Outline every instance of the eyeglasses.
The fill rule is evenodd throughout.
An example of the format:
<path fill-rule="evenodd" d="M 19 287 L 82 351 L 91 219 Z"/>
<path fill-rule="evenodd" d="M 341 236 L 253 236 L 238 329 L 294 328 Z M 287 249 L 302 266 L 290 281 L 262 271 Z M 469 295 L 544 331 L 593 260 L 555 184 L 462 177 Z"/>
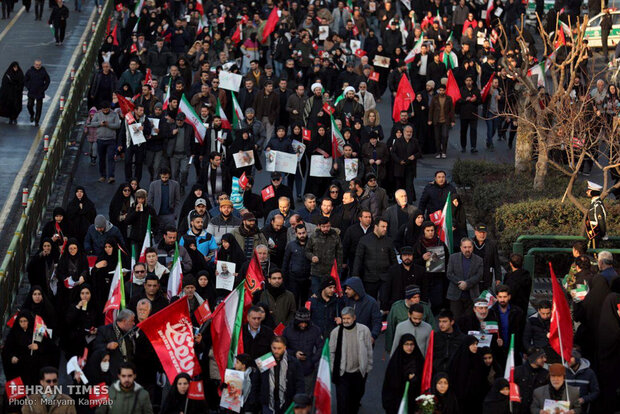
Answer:
<path fill-rule="evenodd" d="M 142 270 L 143 271 L 134 270 L 134 273 L 146 273 L 146 271 Z"/>

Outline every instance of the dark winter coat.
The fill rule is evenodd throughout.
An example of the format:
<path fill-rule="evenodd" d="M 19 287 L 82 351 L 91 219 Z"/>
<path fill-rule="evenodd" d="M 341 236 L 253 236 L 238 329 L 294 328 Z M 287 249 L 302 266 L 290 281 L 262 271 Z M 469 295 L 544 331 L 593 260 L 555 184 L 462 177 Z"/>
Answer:
<path fill-rule="evenodd" d="M 450 183 L 446 183 L 442 186 L 437 185 L 435 181 L 434 181 L 425 186 L 419 202 L 419 209 L 426 217 L 438 210 L 443 209 L 448 193 L 456 194 L 456 190 Z"/>
<path fill-rule="evenodd" d="M 357 247 L 354 264 L 351 274 L 352 276 L 359 277 L 366 282 L 370 282 L 387 281 L 391 279 L 391 275 L 387 272 L 391 265 L 397 264 L 396 255 L 393 248 L 392 238 L 386 236 L 379 238 L 374 232 L 370 232 L 361 238 Z"/>
<path fill-rule="evenodd" d="M 358 301 L 357 299 L 345 297 L 345 305 L 354 308 L 356 316 L 356 321 L 368 327 L 371 332 L 373 338 L 377 338 L 381 330 L 382 324 L 382 315 L 376 300 L 370 296 L 366 294 L 361 278 L 351 277 L 345 283 L 342 287 L 344 290 L 347 285 L 356 292 L 359 297 Z"/>
<path fill-rule="evenodd" d="M 403 138 L 395 140 L 391 153 L 392 169 L 393 175 L 396 177 L 404 177 L 407 171 L 412 172 L 414 177 L 416 176 L 417 168 L 417 161 L 422 155 L 421 149 L 417 140 L 412 137 L 408 142 Z M 412 154 L 415 158 L 412 160 L 408 159 Z M 405 161 L 405 165 L 401 165 L 400 161 Z"/>
<path fill-rule="evenodd" d="M 50 78 L 45 68 L 35 69 L 33 65 L 26 73 L 24 81 L 24 85 L 28 90 L 28 98 L 43 99 L 45 96 L 45 92 L 48 88 L 50 84 Z"/>

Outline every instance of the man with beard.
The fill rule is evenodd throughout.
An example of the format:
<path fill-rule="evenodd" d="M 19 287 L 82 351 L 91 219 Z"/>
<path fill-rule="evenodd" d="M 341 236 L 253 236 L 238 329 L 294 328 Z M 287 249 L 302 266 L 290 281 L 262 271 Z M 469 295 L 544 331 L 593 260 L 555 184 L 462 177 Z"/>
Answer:
<path fill-rule="evenodd" d="M 295 314 L 293 323 L 287 326 L 283 333 L 283 337 L 287 340 L 287 348 L 290 354 L 295 355 L 302 367 L 306 386 L 306 391 L 311 393 L 314 386 L 314 374 L 321 356 L 323 341 L 320 328 L 311 322 L 311 312 L 304 308 L 300 308 Z"/>
<path fill-rule="evenodd" d="M 497 287 L 497 303 L 492 307 L 498 317 L 499 333 L 498 345 L 503 348 L 505 354 L 507 355 L 511 340 L 513 334 L 515 338 L 515 352 L 519 352 L 522 348 L 523 339 L 524 314 L 522 309 L 511 303 L 511 295 L 510 288 L 504 284 Z"/>
<path fill-rule="evenodd" d="M 212 125 L 207 130 L 203 147 L 203 156 L 215 152 L 219 153 L 222 157 L 223 161 L 226 157 L 226 153 L 227 147 L 233 142 L 233 138 L 230 130 L 223 128 L 221 118 L 219 115 L 214 115 Z"/>
<path fill-rule="evenodd" d="M 278 209 L 278 202 L 281 197 L 285 197 L 289 199 L 290 204 L 290 208 L 294 210 L 295 207 L 293 199 L 294 200 L 292 189 L 287 185 L 283 184 L 283 178 L 281 172 L 271 172 L 271 180 L 270 184 L 266 185 L 261 191 L 271 186 L 273 189 L 274 196 L 265 201 L 263 207 L 264 215 L 267 216 L 272 211 Z"/>
<path fill-rule="evenodd" d="M 384 216 L 388 223 L 388 234 L 393 240 L 397 237 L 398 231 L 400 228 L 413 220 L 417 214 L 417 210 L 415 206 L 409 203 L 407 193 L 404 189 L 400 189 L 395 192 L 395 198 L 396 204 L 389 207 L 385 210 Z"/>
<path fill-rule="evenodd" d="M 321 329 L 323 337 L 327 337 L 334 328 L 341 323 L 341 319 L 338 314 L 339 310 L 344 307 L 344 302 L 342 298 L 338 298 L 335 294 L 336 286 L 336 282 L 333 277 L 327 276 L 322 279 L 319 288 L 319 295 L 312 295 L 308 301 L 307 304 L 311 313 L 311 321 Z"/>
<path fill-rule="evenodd" d="M 483 270 L 483 260 L 477 256 L 473 254 L 473 242 L 469 239 L 465 238 L 461 240 L 460 248 L 460 252 L 451 254 L 446 271 L 446 276 L 449 282 L 446 298 L 450 301 L 450 308 L 456 316 L 462 316 L 471 305 L 473 300 L 479 296 L 479 282 L 482 276 Z"/>
<path fill-rule="evenodd" d="M 546 362 L 546 357 L 544 349 L 533 347 L 528 350 L 525 363 L 519 366 L 515 367 L 514 374 L 514 381 L 519 388 L 519 392 L 521 399 L 521 403 L 518 412 L 520 414 L 530 414 L 530 408 L 532 401 L 534 390 L 549 383 L 548 372 L 545 368 Z"/>
<path fill-rule="evenodd" d="M 543 411 L 546 400 L 559 401 L 569 401 L 569 413 L 578 414 L 582 413 L 581 406 L 581 401 L 579 397 L 579 388 L 570 386 L 565 383 L 566 369 L 562 364 L 557 363 L 549 365 L 549 385 L 544 385 L 535 389 L 533 396 L 532 403 L 530 408 L 531 412 L 536 412 Z"/>
<path fill-rule="evenodd" d="M 426 276 L 424 268 L 414 263 L 413 258 L 413 248 L 409 246 L 403 246 L 400 251 L 401 260 L 400 264 L 396 263 L 389 268 L 388 273 L 392 279 L 389 288 L 389 299 L 388 306 L 392 306 L 396 302 L 403 299 L 408 286 L 413 285 L 417 285 L 420 291 L 421 299 L 426 302 L 428 299 L 428 279 Z"/>
<path fill-rule="evenodd" d="M 449 363 L 465 339 L 466 335 L 459 331 L 455 325 L 454 316 L 450 310 L 444 309 L 438 315 L 438 330 L 435 331 L 434 335 L 433 358 L 433 369 L 439 372 L 445 372 L 449 370 Z"/>
<path fill-rule="evenodd" d="M 271 342 L 271 351 L 277 364 L 261 374 L 260 391 L 260 399 L 264 413 L 283 414 L 291 404 L 295 395 L 305 391 L 305 385 L 304 381 L 303 370 L 298 360 L 291 354 L 287 352 L 287 348 L 286 339 L 280 336 L 275 336 Z"/>
<path fill-rule="evenodd" d="M 362 398 L 365 392 L 366 381 L 373 365 L 372 337 L 369 329 L 365 325 L 356 322 L 356 310 L 348 305 L 341 311 L 342 324 L 332 330 L 329 338 L 330 356 L 332 362 L 332 380 L 336 385 L 338 413 L 357 412 Z"/>
<path fill-rule="evenodd" d="M 343 257 L 345 261 L 342 267 L 349 270 L 353 269 L 357 247 L 361 238 L 369 232 L 372 222 L 372 215 L 370 211 L 366 209 L 360 209 L 358 215 L 358 222 L 346 229 L 343 240 Z M 343 277 L 343 281 L 347 278 Z"/>
<path fill-rule="evenodd" d="M 323 111 L 323 98 L 322 93 L 323 85 L 317 82 L 311 85 L 312 96 L 306 100 L 303 113 L 303 120 L 308 129 L 312 130 L 317 127 L 319 123 L 323 125 L 328 125 L 330 121 L 329 116 L 326 112 Z"/>
<path fill-rule="evenodd" d="M 479 283 L 480 291 L 491 289 L 496 282 L 492 281 L 501 279 L 501 270 L 497 245 L 496 242 L 487 238 L 488 234 L 487 227 L 485 224 L 479 224 L 475 227 L 474 248 L 474 253 L 478 256 L 483 259 L 483 273 L 482 278 Z M 528 288 L 527 293 L 528 301 L 530 291 Z M 521 295 L 525 295 L 525 292 L 518 292 Z M 527 310 L 527 306 L 526 308 L 521 310 Z M 523 299 L 520 295 L 521 300 Z"/>
<path fill-rule="evenodd" d="M 286 277 L 286 285 L 293 294 L 295 298 L 296 303 L 300 305 L 306 302 L 309 296 L 310 286 L 311 282 L 309 277 L 311 265 L 311 261 L 305 256 L 305 249 L 307 242 L 307 231 L 304 224 L 297 224 L 294 229 L 296 238 L 287 244 L 284 254 L 282 269 Z"/>
<path fill-rule="evenodd" d="M 417 161 L 422 155 L 421 149 L 417 141 L 413 136 L 413 127 L 408 125 L 403 128 L 403 138 L 395 141 L 392 148 L 391 161 L 392 171 L 393 175 L 396 180 L 396 188 L 405 189 L 408 199 L 414 201 L 416 200 L 414 181 L 417 174 Z"/>
<path fill-rule="evenodd" d="M 178 234 L 176 227 L 170 226 L 166 228 L 162 239 L 157 246 L 157 252 L 159 260 L 162 264 L 164 264 L 170 269 L 173 263 L 173 259 L 175 254 L 176 245 Z M 189 272 L 192 267 L 192 262 L 186 250 L 183 246 L 178 246 L 179 255 L 184 273 Z"/>
<path fill-rule="evenodd" d="M 264 235 L 259 229 L 257 225 L 255 216 L 251 212 L 247 212 L 242 215 L 242 223 L 232 231 L 232 233 L 240 247 L 245 253 L 247 259 L 250 259 L 255 248 L 259 245 L 267 245 L 268 243 Z"/>
<path fill-rule="evenodd" d="M 278 200 L 278 207 L 274 210 L 270 211 L 265 220 L 265 223 L 270 223 L 275 215 L 280 215 L 284 218 L 285 224 L 284 224 L 288 229 L 289 225 L 288 223 L 292 215 L 297 213 L 291 209 L 291 200 L 287 197 L 280 197 Z"/>
<path fill-rule="evenodd" d="M 560 361 L 560 357 L 552 348 L 549 343 L 548 335 L 550 330 L 550 323 L 552 306 L 550 300 L 540 300 L 536 306 L 537 312 L 529 317 L 526 322 L 523 337 L 523 346 L 525 350 L 535 347 L 540 348 L 544 350 L 550 363 L 554 363 Z"/>
<path fill-rule="evenodd" d="M 386 191 L 384 188 L 380 187 L 377 179 L 377 175 L 373 173 L 368 173 L 366 176 L 366 182 L 365 191 L 368 191 L 373 194 L 377 201 L 378 207 L 378 212 L 376 217 L 382 216 L 384 212 L 388 206 L 388 199 Z M 364 205 L 361 202 L 360 205 Z"/>
<path fill-rule="evenodd" d="M 418 208 L 426 217 L 438 210 L 442 210 L 445 204 L 449 192 L 450 193 L 455 195 L 457 194 L 456 190 L 446 179 L 446 172 L 442 170 L 435 171 L 434 181 L 426 185 L 423 191 Z"/>
<path fill-rule="evenodd" d="M 339 101 L 335 108 L 334 117 L 336 119 L 341 119 L 343 127 L 352 125 L 352 121 L 354 118 L 361 119 L 364 115 L 364 107 L 355 100 L 355 88 L 352 86 L 347 86 L 344 90 L 343 95 L 344 93 L 345 98 Z"/>
<path fill-rule="evenodd" d="M 188 247 L 189 245 L 187 238 L 193 236 L 197 247 L 197 249 L 207 262 L 210 262 L 214 260 L 214 255 L 218 248 L 217 243 L 214 237 L 204 229 L 204 221 L 203 217 L 197 215 L 191 218 L 190 227 L 186 234 L 182 236 L 179 245 L 181 246 Z"/>
<path fill-rule="evenodd" d="M 118 371 L 118 380 L 109 387 L 109 405 L 102 406 L 100 411 L 112 414 L 122 414 L 131 412 L 140 413 L 149 413 L 153 412 L 148 392 L 139 384 L 135 381 L 136 375 L 136 368 L 134 364 L 130 363 L 122 363 Z"/>
<path fill-rule="evenodd" d="M 404 295 L 405 298 L 397 301 L 392 305 L 387 318 L 387 327 L 385 331 L 385 347 L 387 352 L 390 352 L 396 328 L 398 324 L 408 319 L 409 317 L 409 309 L 416 304 L 420 304 L 423 308 L 424 312 L 423 321 L 435 328 L 436 322 L 433 314 L 428 304 L 421 301 L 420 289 L 418 285 L 413 284 L 407 286 Z"/>
<path fill-rule="evenodd" d="M 288 325 L 293 319 L 296 308 L 294 295 L 286 289 L 283 283 L 283 276 L 281 271 L 275 267 L 270 270 L 267 280 L 267 284 L 260 296 L 260 303 L 266 303 L 276 326 L 280 324 Z"/>
<path fill-rule="evenodd" d="M 222 192 L 229 194 L 231 193 L 232 180 L 229 168 L 223 163 L 223 154 L 213 151 L 208 154 L 208 164 L 202 169 L 199 177 L 199 181 L 202 185 L 208 198 L 212 205 L 216 205 L 216 195 Z"/>
<path fill-rule="evenodd" d="M 149 301 L 151 312 L 155 313 L 166 307 L 169 303 L 168 299 L 164 296 L 163 292 L 160 288 L 162 285 L 156 275 L 147 275 L 144 281 L 144 288 L 142 292 L 132 296 L 127 306 L 127 308 L 133 311 L 137 311 L 137 306 L 139 302 L 145 299 Z M 167 280 L 166 285 L 167 287 Z"/>
<path fill-rule="evenodd" d="M 349 182 L 346 180 L 345 159 L 356 159 L 353 155 L 353 148 L 351 144 L 345 143 L 343 146 L 343 155 L 335 160 L 331 170 L 330 171 L 331 176 L 340 184 L 341 188 L 346 188 Z M 357 178 L 361 180 L 364 176 L 364 166 L 362 162 L 357 158 L 357 174 L 355 178 Z"/>
<path fill-rule="evenodd" d="M 354 194 L 351 190 L 343 193 L 342 204 L 334 209 L 332 217 L 332 222 L 334 226 L 340 230 L 341 237 L 344 237 L 345 232 L 357 219 L 359 210 L 359 206 Z"/>
<path fill-rule="evenodd" d="M 269 275 L 272 266 L 269 254 L 269 250 L 267 246 L 263 244 L 259 244 L 254 250 L 254 253 L 258 259 L 263 275 Z M 249 265 L 252 259 L 250 258 L 243 263 L 237 277 L 238 279 L 235 280 L 235 286 L 246 276 Z"/>
<path fill-rule="evenodd" d="M 270 251 L 271 260 L 277 267 L 282 267 L 284 253 L 286 246 L 287 230 L 284 224 L 284 219 L 282 215 L 278 214 L 273 216 L 268 225 L 267 225 L 262 229 L 262 233 L 267 240 Z"/>
<path fill-rule="evenodd" d="M 343 252 L 342 245 L 338 231 L 331 228 L 331 224 L 328 217 L 323 216 L 318 219 L 318 227 L 314 235 L 309 238 L 306 249 L 306 257 L 312 262 L 311 269 L 312 292 L 316 294 L 322 277 L 330 274 L 335 261 L 337 262 L 338 272 L 341 271 L 343 260 Z"/>
<path fill-rule="evenodd" d="M 206 231 L 214 236 L 219 245 L 222 236 L 227 233 L 230 233 L 236 229 L 242 222 L 240 218 L 233 216 L 233 203 L 227 199 L 223 199 L 219 201 L 219 210 L 220 214 L 212 217 Z M 239 246 L 243 248 L 243 245 Z"/>
<path fill-rule="evenodd" d="M 418 303 L 410 306 L 408 310 L 408 319 L 398 324 L 394 333 L 394 337 L 391 348 L 391 356 L 399 346 L 401 336 L 402 336 L 408 333 L 414 336 L 423 356 L 425 356 L 429 338 L 432 331 L 432 326 L 429 324 L 423 321 L 424 313 L 424 309 L 422 305 Z"/>

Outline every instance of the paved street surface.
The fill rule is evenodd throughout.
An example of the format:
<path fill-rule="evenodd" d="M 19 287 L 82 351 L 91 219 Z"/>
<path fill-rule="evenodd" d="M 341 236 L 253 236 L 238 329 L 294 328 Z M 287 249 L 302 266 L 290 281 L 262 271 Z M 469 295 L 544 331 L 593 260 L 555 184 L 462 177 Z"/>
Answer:
<path fill-rule="evenodd" d="M 47 7 L 44 11 L 43 21 L 34 21 L 34 2 L 29 13 L 23 12 L 12 25 L 0 42 L 0 76 L 3 76 L 10 63 L 17 60 L 24 73 L 32 66 L 34 59 L 40 58 L 49 74 L 51 79 L 51 83 L 45 98 L 41 120 L 45 117 L 52 99 L 64 74 L 71 56 L 78 44 L 93 7 L 92 2 L 84 6 L 84 10 L 80 13 L 74 12 L 71 3 L 64 46 L 57 47 L 47 22 L 50 11 Z M 24 106 L 16 125 L 9 125 L 7 118 L 0 118 L 0 210 L 8 198 L 11 186 L 29 151 L 37 133 L 37 129 L 29 121 L 29 116 L 26 106 L 26 95 L 24 95 Z M 58 116 L 54 116 L 48 126 L 46 133 L 51 134 Z M 10 23 L 14 20 L 0 20 L 0 34 Z M 21 8 L 21 3 L 17 3 L 12 18 L 17 15 L 17 11 Z M 29 173 L 34 174 L 38 167 Z"/>

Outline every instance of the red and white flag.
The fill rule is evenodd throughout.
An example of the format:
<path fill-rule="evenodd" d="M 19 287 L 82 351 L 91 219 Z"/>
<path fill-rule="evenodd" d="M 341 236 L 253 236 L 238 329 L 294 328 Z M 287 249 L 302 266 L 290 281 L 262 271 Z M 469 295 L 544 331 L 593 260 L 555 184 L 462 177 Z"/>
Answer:
<path fill-rule="evenodd" d="M 151 220 L 151 216 L 149 215 L 147 222 L 147 228 L 143 242 L 140 254 L 139 261 L 141 263 L 146 263 L 146 250 L 152 246 Z"/>
<path fill-rule="evenodd" d="M 303 128 L 302 129 L 302 139 L 306 141 L 311 141 L 311 132 L 309 129 Z"/>
<path fill-rule="evenodd" d="M 247 177 L 245 172 L 243 172 L 238 181 L 240 186 L 242 190 L 245 190 L 249 180 Z"/>
<path fill-rule="evenodd" d="M 171 384 L 179 373 L 187 373 L 192 377 L 200 373 L 200 366 L 195 354 L 193 328 L 189 312 L 188 298 L 182 297 L 137 325 L 150 341 Z"/>
<path fill-rule="evenodd" d="M 509 381 L 510 395 L 510 401 L 519 402 L 521 401 L 520 396 L 519 389 L 518 385 L 514 381 L 514 370 L 515 366 L 514 357 L 514 334 L 512 334 L 511 339 L 509 351 L 506 363 L 505 374 L 505 379 Z"/>
<path fill-rule="evenodd" d="M 5 386 L 6 396 L 8 400 L 12 400 L 19 399 L 27 397 L 27 395 L 25 391 L 25 387 L 20 376 L 15 378 L 6 382 Z"/>
<path fill-rule="evenodd" d="M 190 383 L 188 393 L 188 398 L 192 400 L 205 400 L 203 381 L 201 380 L 197 380 L 199 381 L 190 381 Z"/>
<path fill-rule="evenodd" d="M 264 202 L 274 197 L 275 197 L 275 191 L 272 185 L 270 185 L 262 190 L 261 193 L 263 202 Z"/>
<path fill-rule="evenodd" d="M 377 72 L 372 72 L 369 77 L 369 80 L 376 81 L 374 82 L 379 82 L 380 76 L 381 75 Z"/>
<path fill-rule="evenodd" d="M 204 323 L 210 319 L 212 315 L 209 305 L 207 300 L 204 300 L 202 304 L 198 307 L 194 313 L 194 315 L 198 323 L 202 325 Z"/>

